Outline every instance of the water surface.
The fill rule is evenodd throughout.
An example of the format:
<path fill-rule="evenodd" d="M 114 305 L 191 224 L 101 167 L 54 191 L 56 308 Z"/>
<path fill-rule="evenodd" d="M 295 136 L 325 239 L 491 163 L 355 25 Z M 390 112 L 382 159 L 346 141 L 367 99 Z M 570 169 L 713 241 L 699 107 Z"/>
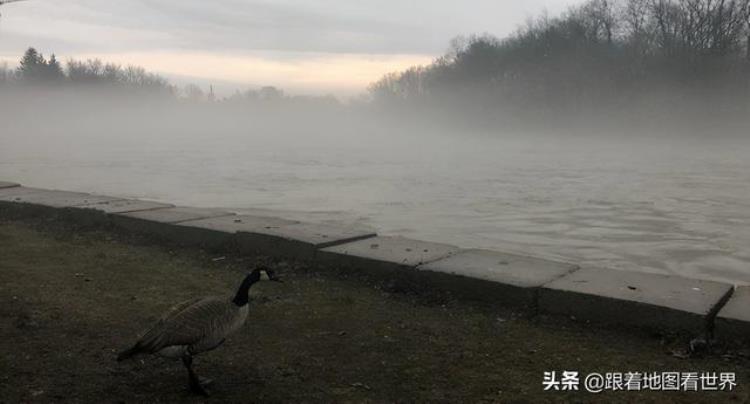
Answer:
<path fill-rule="evenodd" d="M 750 150 L 748 142 L 632 138 L 604 139 L 510 135 L 400 135 L 373 132 L 336 134 L 287 132 L 241 131 L 177 133 L 130 133 L 125 130 L 117 134 L 47 130 L 22 134 L 17 128 L 0 135 L 0 177 L 34 186 L 152 199 L 185 205 L 223 207 L 241 211 L 270 210 L 309 220 L 356 222 L 376 228 L 382 234 L 396 234 L 459 245 L 511 251 L 596 266 L 750 283 Z"/>

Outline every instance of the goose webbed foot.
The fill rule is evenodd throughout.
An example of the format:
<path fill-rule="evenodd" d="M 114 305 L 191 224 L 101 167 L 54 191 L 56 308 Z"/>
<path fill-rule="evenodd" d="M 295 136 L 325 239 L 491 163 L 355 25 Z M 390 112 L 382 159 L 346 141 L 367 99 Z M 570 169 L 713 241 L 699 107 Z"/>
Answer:
<path fill-rule="evenodd" d="M 192 393 L 206 397 L 210 396 L 209 392 L 205 389 L 206 385 L 202 384 L 199 378 L 198 378 L 194 373 L 190 375 L 189 384 L 190 389 Z"/>
<path fill-rule="evenodd" d="M 209 396 L 209 392 L 204 388 L 213 381 L 209 379 L 203 379 L 203 381 L 197 376 L 192 367 L 192 357 L 189 355 L 184 355 L 182 359 L 185 366 L 188 372 L 189 380 L 189 387 L 191 391 L 195 394 L 201 395 L 207 397 Z"/>

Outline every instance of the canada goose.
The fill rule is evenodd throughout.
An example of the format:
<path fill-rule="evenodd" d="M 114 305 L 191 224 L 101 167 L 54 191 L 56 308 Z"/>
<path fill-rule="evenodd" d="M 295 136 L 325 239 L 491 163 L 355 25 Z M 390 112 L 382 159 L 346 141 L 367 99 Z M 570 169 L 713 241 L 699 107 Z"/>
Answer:
<path fill-rule="evenodd" d="M 230 298 L 218 296 L 206 297 L 185 301 L 173 307 L 130 348 L 121 352 L 117 358 L 118 362 L 140 354 L 151 354 L 174 359 L 181 358 L 188 372 L 190 390 L 197 394 L 209 395 L 192 368 L 192 356 L 215 349 L 222 344 L 228 335 L 242 326 L 248 315 L 248 291 L 251 286 L 261 280 L 280 281 L 270 269 L 256 268 L 245 277 L 234 296 Z"/>

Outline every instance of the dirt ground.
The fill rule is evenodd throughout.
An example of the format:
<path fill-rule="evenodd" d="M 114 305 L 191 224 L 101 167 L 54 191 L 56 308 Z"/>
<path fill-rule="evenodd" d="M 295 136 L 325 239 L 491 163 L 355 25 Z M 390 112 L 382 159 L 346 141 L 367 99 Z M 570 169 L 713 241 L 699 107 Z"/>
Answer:
<path fill-rule="evenodd" d="M 453 301 L 439 301 L 389 291 L 383 285 L 293 263 L 275 263 L 286 283 L 263 282 L 251 290 L 251 310 L 247 324 L 218 349 L 195 359 L 196 372 L 215 380 L 209 398 L 194 397 L 188 392 L 186 374 L 180 363 L 149 357 L 117 364 L 116 352 L 134 342 L 138 334 L 173 304 L 192 297 L 215 294 L 230 295 L 257 258 L 220 257 L 199 251 L 151 245 L 127 236 L 103 230 L 79 231 L 33 221 L 0 220 L 0 402 L 356 402 L 748 402 L 748 362 L 743 355 L 710 354 L 702 357 L 681 358 L 672 353 L 686 341 L 641 333 L 607 330 L 567 320 L 541 317 L 530 319 L 510 312 Z M 634 392 L 600 393 L 542 391 L 543 372 L 565 370 L 588 372 L 667 371 L 736 372 L 738 385 L 733 392 L 690 393 L 678 392 Z"/>

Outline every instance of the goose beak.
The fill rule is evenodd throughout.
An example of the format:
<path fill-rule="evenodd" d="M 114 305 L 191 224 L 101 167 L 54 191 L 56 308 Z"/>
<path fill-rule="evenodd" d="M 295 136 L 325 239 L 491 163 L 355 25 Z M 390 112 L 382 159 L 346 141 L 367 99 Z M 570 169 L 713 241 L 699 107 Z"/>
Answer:
<path fill-rule="evenodd" d="M 276 282 L 283 283 L 283 280 L 277 276 L 274 272 L 269 271 L 268 274 L 269 280 L 272 281 Z"/>
<path fill-rule="evenodd" d="M 265 279 L 271 281 L 283 283 L 283 280 L 282 280 L 278 277 L 274 271 L 266 269 L 264 272 L 265 274 Z"/>

